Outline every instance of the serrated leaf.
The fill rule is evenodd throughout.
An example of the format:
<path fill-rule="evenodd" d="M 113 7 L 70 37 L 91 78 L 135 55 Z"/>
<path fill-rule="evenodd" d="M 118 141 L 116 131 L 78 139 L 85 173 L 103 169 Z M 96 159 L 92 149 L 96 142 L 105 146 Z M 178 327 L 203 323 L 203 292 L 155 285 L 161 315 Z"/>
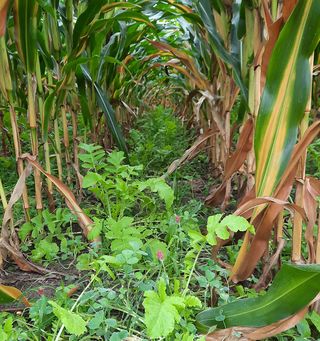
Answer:
<path fill-rule="evenodd" d="M 167 296 L 165 290 L 165 284 L 163 278 L 159 283 L 158 293 L 154 291 L 149 291 L 145 292 L 145 298 L 143 302 L 143 305 L 145 309 L 145 318 L 144 320 L 147 327 L 147 332 L 148 336 L 152 339 L 168 336 L 174 329 L 175 323 L 179 322 L 181 317 L 180 316 L 178 309 L 185 306 L 183 298 L 178 296 Z"/>
<path fill-rule="evenodd" d="M 102 230 L 104 225 L 104 221 L 103 219 L 99 219 L 94 217 L 93 219 L 94 223 L 91 230 L 90 230 L 88 234 L 88 238 L 89 240 L 93 240 L 100 235 L 100 234 Z"/>
<path fill-rule="evenodd" d="M 83 334 L 86 330 L 86 323 L 82 318 L 82 317 L 75 313 L 65 309 L 59 305 L 55 302 L 51 300 L 47 302 L 53 307 L 53 312 L 55 316 L 59 318 L 64 325 L 66 329 L 70 334 L 78 336 Z"/>
<path fill-rule="evenodd" d="M 189 295 L 188 294 L 185 298 L 185 305 L 188 307 L 196 307 L 200 308 L 202 307 L 202 303 L 201 303 L 200 299 L 195 296 Z"/>
<path fill-rule="evenodd" d="M 157 192 L 160 198 L 164 200 L 166 205 L 166 209 L 170 209 L 173 203 L 174 199 L 174 193 L 171 187 L 166 183 L 164 179 L 160 178 L 151 178 L 153 179 L 148 179 L 145 183 L 150 189 L 153 192 Z"/>
<path fill-rule="evenodd" d="M 89 170 L 85 176 L 84 175 L 82 186 L 83 188 L 87 188 L 95 186 L 97 182 L 99 182 L 101 180 L 101 176 L 98 174 L 90 171 Z"/>
<path fill-rule="evenodd" d="M 206 238 L 207 242 L 211 245 L 216 245 L 217 241 L 216 240 L 216 230 L 219 225 L 219 222 L 222 216 L 222 214 L 215 214 L 217 215 L 210 216 L 208 217 L 207 226 L 207 233 L 208 231 Z"/>
<path fill-rule="evenodd" d="M 222 219 L 221 224 L 222 225 L 228 227 L 231 231 L 236 232 L 241 231 L 245 231 L 249 229 L 251 225 L 244 217 L 233 215 L 229 215 Z"/>

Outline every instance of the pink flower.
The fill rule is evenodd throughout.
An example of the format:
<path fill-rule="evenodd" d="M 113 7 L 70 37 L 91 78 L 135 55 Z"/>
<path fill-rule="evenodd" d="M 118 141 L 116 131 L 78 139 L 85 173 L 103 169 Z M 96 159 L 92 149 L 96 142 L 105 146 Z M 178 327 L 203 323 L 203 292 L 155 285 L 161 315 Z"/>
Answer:
<path fill-rule="evenodd" d="M 176 215 L 175 218 L 176 223 L 180 223 L 181 219 L 182 218 L 178 215 Z"/>
<path fill-rule="evenodd" d="M 159 261 L 163 261 L 164 259 L 164 253 L 160 250 L 158 250 L 156 254 L 156 256 Z"/>
<path fill-rule="evenodd" d="M 37 291 L 37 292 L 40 296 L 44 295 L 44 289 L 43 288 L 39 288 Z"/>

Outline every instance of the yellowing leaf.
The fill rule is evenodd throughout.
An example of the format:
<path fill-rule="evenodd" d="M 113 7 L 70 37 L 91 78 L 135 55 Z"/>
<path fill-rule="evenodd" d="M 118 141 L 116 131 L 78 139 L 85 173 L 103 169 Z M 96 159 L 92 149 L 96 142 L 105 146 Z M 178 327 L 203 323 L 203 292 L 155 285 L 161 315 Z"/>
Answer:
<path fill-rule="evenodd" d="M 24 304 L 29 307 L 30 307 L 30 304 L 26 298 L 24 297 L 22 292 L 18 289 L 14 287 L 8 286 L 7 286 L 0 284 L 0 304 L 3 304 L 13 302 L 18 300 L 21 299 Z"/>

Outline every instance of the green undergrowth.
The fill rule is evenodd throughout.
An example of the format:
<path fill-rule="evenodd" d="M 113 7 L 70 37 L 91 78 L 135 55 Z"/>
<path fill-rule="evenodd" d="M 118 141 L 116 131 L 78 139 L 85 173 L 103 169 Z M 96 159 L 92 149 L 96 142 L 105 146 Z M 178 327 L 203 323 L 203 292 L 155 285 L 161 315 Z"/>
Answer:
<path fill-rule="evenodd" d="M 18 232 L 23 252 L 33 261 L 50 268 L 57 262 L 67 263 L 69 268 L 73 266 L 81 275 L 70 284 L 63 283 L 54 289 L 54 297 L 48 297 L 35 286 L 32 290 L 38 290 L 38 298 L 31 301 L 32 307 L 23 311 L 21 315 L 0 313 L 0 340 L 108 340 L 112 341 L 129 340 L 148 340 L 189 341 L 205 339 L 196 332 L 195 317 L 198 312 L 209 306 L 231 302 L 238 298 L 258 296 L 248 285 L 228 283 L 229 272 L 211 259 L 211 247 L 217 243 L 217 237 L 227 239 L 232 231 L 253 231 L 252 227 L 244 218 L 227 215 L 205 208 L 194 187 L 195 180 L 199 181 L 207 174 L 202 170 L 208 166 L 206 156 L 202 154 L 167 179 L 161 177 L 171 162 L 181 156 L 193 138 L 171 112 L 160 107 L 136 121 L 136 129 L 131 133 L 132 145 L 129 165 L 122 151 L 108 153 L 98 145 L 81 144 L 81 165 L 84 176 L 82 184 L 84 197 L 82 206 L 94 223 L 88 237 L 93 242 L 86 242 L 77 228 L 75 216 L 65 209 L 57 209 L 53 214 L 46 210 L 21 226 Z M 310 324 L 319 328 L 319 315 L 309 315 L 299 326 L 274 339 L 281 340 L 312 340 Z M 233 263 L 239 244 L 225 246 L 222 260 Z M 209 190 L 207 186 L 200 190 L 204 193 Z M 257 280 L 252 276 L 250 285 Z M 69 293 L 77 287 L 75 295 Z"/>

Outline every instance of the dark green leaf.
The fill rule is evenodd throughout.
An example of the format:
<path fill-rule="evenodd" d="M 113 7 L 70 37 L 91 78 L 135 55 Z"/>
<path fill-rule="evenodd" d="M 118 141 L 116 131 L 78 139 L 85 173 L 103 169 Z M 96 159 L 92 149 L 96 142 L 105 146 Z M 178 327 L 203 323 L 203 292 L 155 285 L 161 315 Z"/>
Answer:
<path fill-rule="evenodd" d="M 276 276 L 272 285 L 265 295 L 254 298 L 242 299 L 216 308 L 212 308 L 202 312 L 196 317 L 198 328 L 201 332 L 207 332 L 211 326 L 217 325 L 220 328 L 227 328 L 236 326 L 259 327 L 268 325 L 295 314 L 309 304 L 320 291 L 320 265 L 294 265 L 284 264 L 281 270 Z M 223 321 L 219 321 L 222 314 L 224 317 Z"/>

